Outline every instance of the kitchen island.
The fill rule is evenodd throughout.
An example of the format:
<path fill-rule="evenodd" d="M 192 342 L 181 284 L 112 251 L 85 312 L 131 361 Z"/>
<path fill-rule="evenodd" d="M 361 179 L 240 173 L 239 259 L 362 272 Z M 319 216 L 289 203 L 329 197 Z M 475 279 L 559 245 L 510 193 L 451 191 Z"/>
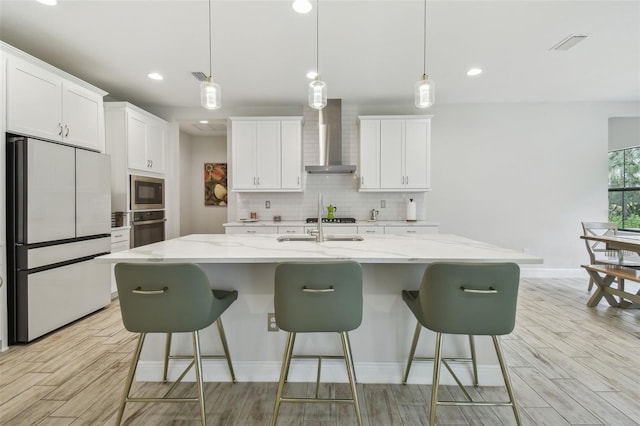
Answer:
<path fill-rule="evenodd" d="M 371 235 L 360 241 L 295 241 L 279 242 L 274 234 L 245 235 L 195 234 L 99 257 L 99 261 L 112 263 L 125 262 L 190 262 L 200 264 L 206 272 L 214 288 L 239 290 L 239 298 L 222 316 L 238 381 L 277 381 L 287 333 L 268 331 L 267 313 L 273 312 L 273 281 L 275 265 L 280 262 L 353 260 L 361 263 L 363 268 L 364 311 L 362 325 L 350 334 L 358 380 L 364 383 L 400 383 L 416 320 L 401 299 L 402 289 L 418 289 L 425 266 L 436 261 L 494 262 L 514 262 L 520 264 L 542 263 L 542 258 L 453 235 Z M 138 380 L 161 380 L 163 336 L 148 336 L 138 370 Z M 478 338 L 476 347 L 481 384 L 491 385 L 503 383 L 489 338 Z M 337 334 L 299 335 L 295 345 L 298 353 L 341 353 Z M 224 361 L 206 360 L 204 364 L 204 379 L 211 381 L 230 381 Z M 304 360 L 292 363 L 289 381 L 315 381 L 315 368 L 308 368 L 313 361 Z M 342 361 L 325 360 L 322 368 L 324 381 L 347 381 Z M 409 379 L 411 383 L 430 383 L 432 365 L 428 363 L 415 363 Z M 218 351 L 220 346 L 216 328 L 211 327 L 201 333 L 204 353 Z M 434 334 L 425 329 L 416 353 L 426 356 L 434 353 Z M 451 356 L 465 354 L 467 338 L 451 336 L 447 346 Z M 179 352 L 190 353 L 190 341 L 187 335 L 174 336 L 174 346 Z M 464 366 L 458 371 L 461 377 L 470 379 L 470 374 Z M 175 378 L 180 367 L 171 368 L 170 375 Z M 444 375 L 441 383 L 448 383 L 450 378 Z"/>

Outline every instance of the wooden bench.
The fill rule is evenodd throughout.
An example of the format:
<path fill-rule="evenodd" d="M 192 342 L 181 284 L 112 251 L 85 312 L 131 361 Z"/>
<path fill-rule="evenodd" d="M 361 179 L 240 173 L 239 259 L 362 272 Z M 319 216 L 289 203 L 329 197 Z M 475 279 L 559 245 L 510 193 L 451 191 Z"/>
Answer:
<path fill-rule="evenodd" d="M 589 265 L 581 265 L 589 274 L 597 286 L 597 290 L 587 303 L 587 306 L 593 307 L 597 305 L 603 296 L 611 306 L 627 307 L 640 304 L 640 291 L 636 294 L 625 291 L 622 284 L 618 289 L 610 287 L 616 278 L 623 280 L 628 280 L 640 283 L 640 270 L 618 265 L 602 264 L 593 264 Z M 613 295 L 620 297 L 620 302 L 616 301 Z M 625 299 L 630 301 L 634 303 L 625 302 Z"/>

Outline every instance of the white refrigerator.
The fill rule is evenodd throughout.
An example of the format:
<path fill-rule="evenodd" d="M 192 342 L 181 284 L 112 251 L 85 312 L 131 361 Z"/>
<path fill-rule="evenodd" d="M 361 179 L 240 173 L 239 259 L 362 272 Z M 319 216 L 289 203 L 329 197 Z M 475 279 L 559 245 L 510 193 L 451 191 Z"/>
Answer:
<path fill-rule="evenodd" d="M 110 157 L 96 152 L 36 139 L 7 135 L 7 281 L 9 325 L 9 343 L 28 342 L 110 304 L 110 266 L 93 261 L 94 257 L 110 252 Z"/>

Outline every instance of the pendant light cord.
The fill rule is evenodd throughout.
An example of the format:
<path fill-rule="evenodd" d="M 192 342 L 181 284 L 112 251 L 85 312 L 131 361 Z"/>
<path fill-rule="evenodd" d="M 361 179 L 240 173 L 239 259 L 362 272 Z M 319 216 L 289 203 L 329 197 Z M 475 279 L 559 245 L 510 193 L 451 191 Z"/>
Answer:
<path fill-rule="evenodd" d="M 212 73 L 212 41 L 211 10 L 211 0 L 209 0 L 209 15 L 208 13 L 209 21 L 209 54 L 210 58 L 209 65 L 210 66 L 209 79 L 211 79 Z"/>
<path fill-rule="evenodd" d="M 319 78 L 319 4 L 320 0 L 317 0 L 316 11 L 316 73 Z"/>
<path fill-rule="evenodd" d="M 426 75 L 426 53 L 427 49 L 426 42 L 427 33 L 426 29 L 427 23 L 427 10 L 426 12 L 427 6 L 427 0 L 424 0 L 424 15 L 423 36 L 423 75 Z"/>

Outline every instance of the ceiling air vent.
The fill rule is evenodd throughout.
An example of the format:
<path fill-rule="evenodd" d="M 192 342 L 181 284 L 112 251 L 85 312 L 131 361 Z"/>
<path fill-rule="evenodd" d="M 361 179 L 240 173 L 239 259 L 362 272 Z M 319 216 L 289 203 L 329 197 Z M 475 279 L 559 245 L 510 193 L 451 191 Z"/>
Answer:
<path fill-rule="evenodd" d="M 208 81 L 208 76 L 205 74 L 201 72 L 192 72 L 192 75 L 199 81 Z"/>
<path fill-rule="evenodd" d="M 588 35 L 570 35 L 552 47 L 550 50 L 560 50 L 565 51 L 570 49 L 580 42 L 584 40 Z"/>

